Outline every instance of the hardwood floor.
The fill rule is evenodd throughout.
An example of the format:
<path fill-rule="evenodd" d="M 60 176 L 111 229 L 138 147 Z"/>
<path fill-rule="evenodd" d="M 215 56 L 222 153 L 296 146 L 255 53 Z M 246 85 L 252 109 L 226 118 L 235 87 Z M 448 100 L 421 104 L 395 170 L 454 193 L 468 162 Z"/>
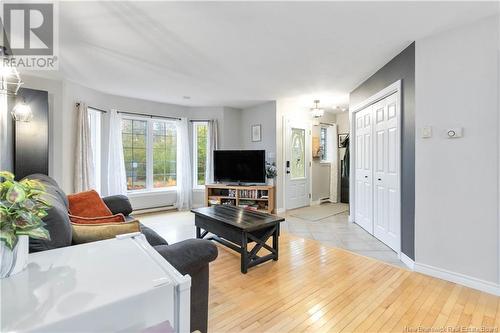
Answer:
<path fill-rule="evenodd" d="M 211 265 L 209 311 L 209 332 L 405 332 L 418 332 L 418 328 L 437 329 L 451 327 L 459 332 L 466 332 L 462 328 L 477 328 L 480 333 L 482 328 L 489 328 L 491 332 L 497 332 L 500 325 L 500 298 L 449 282 L 413 272 L 343 250 L 325 246 L 317 241 L 300 238 L 284 233 L 280 238 L 280 259 L 276 262 L 269 262 L 253 268 L 245 275 L 240 273 L 239 255 L 219 245 L 219 258 Z"/>

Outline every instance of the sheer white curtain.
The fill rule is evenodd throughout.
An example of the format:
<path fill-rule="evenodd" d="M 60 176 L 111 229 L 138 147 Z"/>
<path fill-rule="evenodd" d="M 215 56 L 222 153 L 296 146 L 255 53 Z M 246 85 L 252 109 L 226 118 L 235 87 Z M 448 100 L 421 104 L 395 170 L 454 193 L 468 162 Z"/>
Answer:
<path fill-rule="evenodd" d="M 188 122 L 186 118 L 183 118 L 177 122 L 177 186 L 177 199 L 176 206 L 179 211 L 187 210 L 191 208 L 192 204 L 192 173 L 189 140 Z"/>
<path fill-rule="evenodd" d="M 95 187 L 94 177 L 95 173 L 92 149 L 90 130 L 89 118 L 87 106 L 83 103 L 76 103 L 77 119 L 77 134 L 75 152 L 74 185 L 74 192 L 80 192 L 92 189 Z"/>
<path fill-rule="evenodd" d="M 111 110 L 109 113 L 108 150 L 107 173 L 106 172 L 107 186 L 107 195 L 116 195 L 121 194 L 126 195 L 127 191 L 127 185 L 123 151 L 121 127 L 121 115 L 115 110 Z"/>
<path fill-rule="evenodd" d="M 210 120 L 208 123 L 208 133 L 206 161 L 206 168 L 205 172 L 206 178 L 206 184 L 210 184 L 214 182 L 213 174 L 214 170 L 213 155 L 213 151 L 218 149 L 218 124 L 217 120 Z"/>

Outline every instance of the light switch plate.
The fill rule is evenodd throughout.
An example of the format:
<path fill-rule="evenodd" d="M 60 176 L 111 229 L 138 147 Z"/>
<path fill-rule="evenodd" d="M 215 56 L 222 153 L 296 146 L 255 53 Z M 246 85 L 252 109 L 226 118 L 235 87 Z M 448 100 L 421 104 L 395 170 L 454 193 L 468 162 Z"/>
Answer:
<path fill-rule="evenodd" d="M 428 126 L 424 127 L 423 126 L 421 133 L 421 137 L 424 138 L 431 138 L 432 136 L 432 127 Z"/>

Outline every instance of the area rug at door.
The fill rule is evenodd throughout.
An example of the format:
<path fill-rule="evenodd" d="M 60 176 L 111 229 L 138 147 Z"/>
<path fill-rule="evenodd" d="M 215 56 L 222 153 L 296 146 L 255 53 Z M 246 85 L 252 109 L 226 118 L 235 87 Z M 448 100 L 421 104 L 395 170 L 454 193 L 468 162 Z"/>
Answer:
<path fill-rule="evenodd" d="M 306 220 L 313 221 L 318 221 L 331 216 L 339 214 L 345 212 L 349 210 L 349 205 L 344 203 L 328 203 L 314 206 L 293 210 L 288 214 L 291 216 Z"/>

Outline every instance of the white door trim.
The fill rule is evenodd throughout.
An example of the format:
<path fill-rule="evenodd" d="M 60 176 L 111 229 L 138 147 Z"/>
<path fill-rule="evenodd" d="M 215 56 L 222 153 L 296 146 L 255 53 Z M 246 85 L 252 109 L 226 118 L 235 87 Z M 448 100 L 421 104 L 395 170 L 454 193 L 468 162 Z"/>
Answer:
<path fill-rule="evenodd" d="M 385 98 L 386 97 L 395 93 L 398 107 L 399 107 L 400 117 L 398 124 L 399 129 L 398 132 L 398 142 L 401 142 L 401 123 L 402 119 L 401 90 L 401 80 L 398 80 L 360 103 L 349 109 L 350 137 L 351 139 L 349 143 L 350 147 L 350 171 L 349 184 L 350 188 L 349 193 L 350 213 L 348 221 L 355 222 L 355 182 L 356 174 L 354 157 L 356 156 L 355 145 L 352 140 L 355 138 L 355 124 L 354 117 L 356 112 L 360 111 L 373 104 Z M 398 215 L 401 224 L 401 157 L 398 166 L 397 165 L 399 178 L 398 177 L 399 199 L 400 202 Z M 397 252 L 399 256 L 401 252 L 401 234 L 402 228 L 400 228 L 399 237 L 399 245 Z"/>

